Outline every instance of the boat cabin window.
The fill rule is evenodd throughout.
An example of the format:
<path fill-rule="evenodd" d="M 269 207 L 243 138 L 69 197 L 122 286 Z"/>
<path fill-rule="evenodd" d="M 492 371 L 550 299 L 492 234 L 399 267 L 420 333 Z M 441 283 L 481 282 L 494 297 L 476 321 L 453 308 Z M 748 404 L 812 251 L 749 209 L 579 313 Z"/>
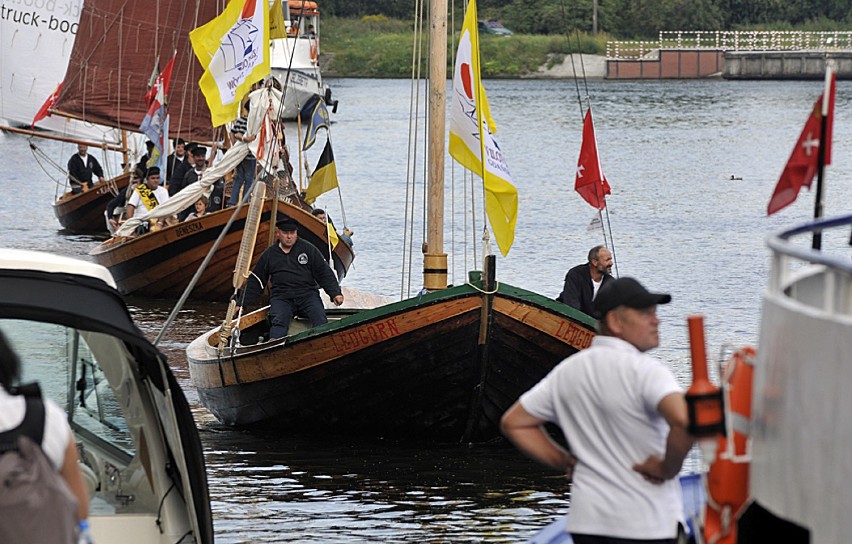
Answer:
<path fill-rule="evenodd" d="M 134 455 L 133 441 L 119 402 L 110 383 L 121 379 L 121 372 L 129 371 L 122 364 L 105 369 L 112 375 L 108 378 L 102 363 L 108 359 L 114 361 L 122 355 L 116 352 L 116 343 L 102 341 L 108 336 L 55 324 L 18 320 L 0 320 L 0 328 L 21 360 L 21 383 L 39 382 L 43 397 L 51 399 L 65 409 L 74 433 L 88 441 L 94 441 L 107 448 L 118 458 L 128 462 Z"/>

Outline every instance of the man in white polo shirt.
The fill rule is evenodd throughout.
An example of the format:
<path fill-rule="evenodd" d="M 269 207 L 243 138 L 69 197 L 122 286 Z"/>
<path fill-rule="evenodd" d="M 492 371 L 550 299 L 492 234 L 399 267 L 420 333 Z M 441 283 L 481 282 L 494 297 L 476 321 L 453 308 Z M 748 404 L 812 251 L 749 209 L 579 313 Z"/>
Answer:
<path fill-rule="evenodd" d="M 501 427 L 504 434 L 526 455 L 573 478 L 570 513 L 566 529 L 576 544 L 676 543 L 679 523 L 683 523 L 683 501 L 676 477 L 694 440 L 687 432 L 688 414 L 684 396 L 671 371 L 662 362 L 644 353 L 659 345 L 657 305 L 670 302 L 670 295 L 650 293 L 633 278 L 619 278 L 602 286 L 595 300 L 595 311 L 599 320 L 599 332 L 589 348 L 564 360 L 546 377 L 518 400 L 503 416 Z M 558 424 L 565 436 L 570 452 L 552 440 L 543 426 L 547 421 Z"/>

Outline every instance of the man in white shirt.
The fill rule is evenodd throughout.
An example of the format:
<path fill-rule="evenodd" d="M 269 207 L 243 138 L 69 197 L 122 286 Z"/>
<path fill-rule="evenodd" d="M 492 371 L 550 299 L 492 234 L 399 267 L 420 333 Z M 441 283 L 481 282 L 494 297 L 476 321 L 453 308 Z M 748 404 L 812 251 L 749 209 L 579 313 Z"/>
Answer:
<path fill-rule="evenodd" d="M 657 305 L 670 302 L 670 295 L 650 293 L 633 278 L 622 278 L 605 283 L 595 299 L 595 309 L 599 322 L 599 332 L 589 348 L 564 360 L 551 373 L 524 395 L 504 414 L 501 425 L 503 433 L 526 455 L 573 478 L 570 515 L 566 529 L 576 544 L 615 544 L 643 542 L 665 544 L 676 543 L 679 523 L 683 523 L 683 501 L 676 477 L 694 440 L 687 432 L 688 414 L 684 396 L 671 371 L 662 362 L 644 353 L 659 345 Z M 571 451 L 554 442 L 543 426 L 547 421 L 559 424 Z"/>
<path fill-rule="evenodd" d="M 155 166 L 149 168 L 146 177 L 145 183 L 138 186 L 129 199 L 126 209 L 126 218 L 136 217 L 140 219 L 144 218 L 152 210 L 158 205 L 168 201 L 169 197 L 168 191 L 164 188 L 160 186 L 160 168 Z M 141 204 L 141 209 L 137 215 L 137 212 L 140 208 Z"/>

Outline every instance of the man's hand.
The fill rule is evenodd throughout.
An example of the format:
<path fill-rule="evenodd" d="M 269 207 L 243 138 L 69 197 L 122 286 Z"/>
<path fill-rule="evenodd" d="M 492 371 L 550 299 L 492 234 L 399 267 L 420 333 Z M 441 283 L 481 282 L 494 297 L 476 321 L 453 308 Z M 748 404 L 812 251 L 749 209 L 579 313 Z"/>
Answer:
<path fill-rule="evenodd" d="M 662 458 L 655 456 L 649 456 L 644 462 L 636 464 L 631 468 L 635 471 L 641 474 L 645 480 L 653 484 L 659 485 L 665 482 L 668 478 L 665 477 L 664 470 L 664 463 Z"/>
<path fill-rule="evenodd" d="M 344 298 L 342 294 L 338 294 L 340 295 L 337 295 L 332 299 L 333 303 L 337 306 L 339 306 L 343 304 Z"/>

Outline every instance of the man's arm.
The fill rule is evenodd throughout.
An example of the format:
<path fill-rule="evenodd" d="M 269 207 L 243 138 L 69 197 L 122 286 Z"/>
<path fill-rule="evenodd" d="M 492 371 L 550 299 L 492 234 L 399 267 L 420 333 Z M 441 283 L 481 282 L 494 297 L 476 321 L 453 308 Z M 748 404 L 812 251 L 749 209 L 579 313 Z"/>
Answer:
<path fill-rule="evenodd" d="M 521 403 L 517 400 L 501 418 L 501 432 L 521 451 L 526 455 L 544 465 L 564 473 L 571 479 L 576 459 L 571 453 L 555 442 L 545 430 L 543 426 L 546 422 L 530 414 L 524 408 Z"/>
<path fill-rule="evenodd" d="M 686 456 L 692 447 L 694 439 L 688 432 L 688 408 L 683 393 L 678 392 L 670 394 L 663 398 L 658 405 L 658 411 L 666 420 L 671 428 L 667 438 L 665 458 L 661 459 L 655 456 L 651 456 L 642 463 L 634 465 L 633 469 L 640 473 L 648 480 L 654 483 L 658 483 L 675 477 L 679 472 Z"/>
<path fill-rule="evenodd" d="M 563 291 L 560 298 L 563 303 L 579 310 L 581 309 L 581 287 L 574 274 L 572 274 L 574 269 L 571 269 L 566 275 Z"/>

